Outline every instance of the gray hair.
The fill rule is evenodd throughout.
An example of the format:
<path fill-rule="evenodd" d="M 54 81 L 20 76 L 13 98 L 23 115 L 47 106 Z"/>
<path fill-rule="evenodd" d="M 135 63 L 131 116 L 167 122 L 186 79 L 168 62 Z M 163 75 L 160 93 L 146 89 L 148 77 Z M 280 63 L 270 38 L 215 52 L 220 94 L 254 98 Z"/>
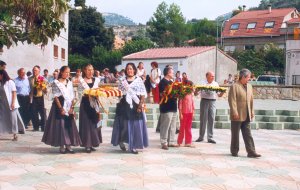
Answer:
<path fill-rule="evenodd" d="M 239 75 L 239 79 L 242 79 L 242 77 L 248 77 L 246 76 L 251 75 L 251 71 L 247 69 L 243 68 L 245 69 L 240 70 Z"/>

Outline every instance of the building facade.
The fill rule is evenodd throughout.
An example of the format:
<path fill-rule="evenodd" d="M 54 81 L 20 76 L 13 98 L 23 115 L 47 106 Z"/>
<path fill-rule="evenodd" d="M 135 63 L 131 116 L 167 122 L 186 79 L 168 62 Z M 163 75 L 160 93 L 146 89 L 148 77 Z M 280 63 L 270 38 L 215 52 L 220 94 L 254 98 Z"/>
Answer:
<path fill-rule="evenodd" d="M 190 80 L 197 84 L 204 80 L 207 72 L 212 71 L 216 73 L 216 81 L 222 84 L 226 78 L 227 79 L 229 74 L 233 75 L 237 73 L 237 62 L 231 57 L 222 51 L 218 49 L 216 52 L 216 46 L 209 46 L 205 47 L 187 47 L 165 48 L 160 48 L 150 49 L 125 56 L 122 61 L 122 65 L 118 66 L 118 70 L 125 68 L 126 64 L 130 62 L 134 63 L 136 66 L 140 62 L 144 62 L 145 70 L 148 75 L 151 71 L 151 62 L 156 61 L 159 67 L 162 71 L 168 65 L 172 65 L 175 71 L 186 72 Z"/>
<path fill-rule="evenodd" d="M 299 13 L 295 8 L 273 9 L 270 6 L 268 10 L 264 10 L 244 11 L 231 18 L 230 20 L 224 22 L 224 28 L 221 39 L 221 44 L 225 52 L 232 52 L 236 50 L 238 51 L 250 49 L 257 49 L 263 48 L 265 44 L 273 43 L 281 48 L 285 48 L 285 44 L 286 40 L 290 40 L 294 38 L 293 28 L 299 28 Z"/>
<path fill-rule="evenodd" d="M 286 49 L 286 80 L 286 85 L 300 85 L 300 41 L 298 40 L 289 40 L 285 43 L 287 44 Z"/>
<path fill-rule="evenodd" d="M 68 13 L 61 15 L 61 20 L 63 20 L 65 24 L 66 29 L 62 29 L 59 37 L 58 37 L 53 41 L 49 40 L 48 44 L 42 48 L 40 45 L 29 44 L 25 43 L 24 44 L 20 43 L 12 46 L 8 49 L 4 46 L 3 51 L 0 55 L 0 60 L 7 62 L 7 70 L 10 76 L 14 79 L 17 75 L 17 70 L 23 67 L 27 71 L 31 71 L 34 65 L 39 65 L 41 68 L 41 70 L 48 69 L 50 76 L 54 70 L 59 68 L 64 65 L 68 65 L 68 24 L 69 18 Z"/>

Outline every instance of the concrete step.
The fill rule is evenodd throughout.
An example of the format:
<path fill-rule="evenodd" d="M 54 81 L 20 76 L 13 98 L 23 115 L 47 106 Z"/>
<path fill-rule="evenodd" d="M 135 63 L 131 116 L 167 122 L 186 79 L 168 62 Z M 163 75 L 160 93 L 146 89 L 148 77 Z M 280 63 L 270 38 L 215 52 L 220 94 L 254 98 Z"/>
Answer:
<path fill-rule="evenodd" d="M 216 121 L 223 121 L 228 122 L 230 120 L 229 115 L 216 115 L 215 120 Z"/>
<path fill-rule="evenodd" d="M 255 118 L 255 122 L 277 122 L 279 121 L 279 117 L 277 116 L 270 116 L 256 115 Z"/>
<path fill-rule="evenodd" d="M 271 122 L 258 122 L 258 125 L 259 129 L 263 129 L 278 130 L 283 130 L 284 128 L 284 123 L 280 122 L 273 123 Z"/>
<path fill-rule="evenodd" d="M 255 111 L 255 115 L 266 115 L 271 116 L 275 115 L 274 110 L 255 110 L 254 113 Z"/>
<path fill-rule="evenodd" d="M 280 122 L 291 122 L 300 123 L 300 117 L 298 116 L 294 117 L 288 116 L 280 116 L 279 119 Z"/>
<path fill-rule="evenodd" d="M 291 116 L 299 116 L 299 111 L 284 110 L 276 110 L 275 113 L 276 115 Z"/>
<path fill-rule="evenodd" d="M 284 129 L 299 130 L 300 128 L 300 123 L 284 123 Z"/>

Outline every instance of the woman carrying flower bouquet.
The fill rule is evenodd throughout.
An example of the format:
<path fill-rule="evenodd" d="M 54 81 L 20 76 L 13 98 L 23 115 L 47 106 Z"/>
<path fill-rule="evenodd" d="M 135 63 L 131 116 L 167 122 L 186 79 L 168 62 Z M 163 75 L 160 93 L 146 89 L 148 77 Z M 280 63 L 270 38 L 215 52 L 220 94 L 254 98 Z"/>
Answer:
<path fill-rule="evenodd" d="M 194 147 L 194 145 L 192 145 L 192 131 L 191 131 L 193 116 L 195 108 L 194 104 L 193 95 L 193 84 L 191 81 L 187 80 L 182 83 L 183 87 L 181 92 L 184 97 L 183 98 L 179 98 L 178 105 L 180 121 L 180 128 L 177 142 L 179 146 L 183 143 L 183 139 L 185 139 L 185 146 L 188 147 Z"/>
<path fill-rule="evenodd" d="M 18 135 L 17 137 L 18 132 L 21 133 L 25 133 L 25 128 L 21 117 L 19 113 L 18 108 L 20 107 L 17 98 L 16 91 L 16 87 L 14 81 L 10 79 L 10 78 L 5 70 L 0 70 L 0 134 L 13 134 L 13 141 L 17 141 L 18 139 Z"/>
<path fill-rule="evenodd" d="M 81 141 L 76 125 L 74 115 L 74 107 L 75 101 L 74 97 L 73 84 L 69 79 L 70 71 L 70 67 L 66 66 L 61 67 L 58 79 L 53 81 L 52 91 L 54 99 L 49 115 L 46 125 L 44 134 L 42 140 L 45 144 L 57 147 L 60 147 L 59 151 L 63 154 L 68 153 L 74 154 L 75 153 L 71 148 L 71 146 L 77 146 L 81 145 Z"/>
<path fill-rule="evenodd" d="M 136 76 L 137 72 L 137 69 L 133 63 L 129 63 L 126 65 L 125 72 L 126 78 L 122 80 L 119 84 L 119 88 L 122 92 L 123 96 L 117 106 L 115 120 L 113 125 L 113 129 L 111 143 L 115 146 L 119 145 L 122 151 L 127 151 L 124 143 L 128 143 L 128 150 L 134 154 L 138 154 L 137 149 L 143 149 L 144 147 L 148 147 L 148 136 L 147 131 L 146 120 L 144 110 L 144 102 L 146 96 L 147 98 L 147 93 L 142 79 Z"/>
<path fill-rule="evenodd" d="M 96 97 L 92 97 L 87 95 L 83 95 L 80 105 L 79 124 L 79 132 L 82 142 L 82 146 L 85 147 L 86 152 L 89 153 L 96 150 L 94 147 L 98 147 L 102 140 L 101 127 L 97 125 L 100 120 L 100 108 L 98 103 Z M 93 65 L 89 64 L 83 67 L 83 76 L 80 80 L 78 88 L 80 94 L 85 90 L 90 89 L 94 89 L 99 87 L 100 79 L 96 77 L 96 78 L 93 77 L 94 73 Z"/>

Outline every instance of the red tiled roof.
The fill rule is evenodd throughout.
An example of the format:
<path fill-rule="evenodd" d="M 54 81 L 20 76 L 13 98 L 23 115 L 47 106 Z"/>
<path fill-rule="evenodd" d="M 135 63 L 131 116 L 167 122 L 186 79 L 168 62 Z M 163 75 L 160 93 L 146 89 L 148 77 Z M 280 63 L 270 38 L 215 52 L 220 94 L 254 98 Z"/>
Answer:
<path fill-rule="evenodd" d="M 290 24 L 296 23 L 300 23 L 300 18 L 294 18 L 290 20 L 287 22 Z"/>
<path fill-rule="evenodd" d="M 279 36 L 280 34 L 280 29 L 282 25 L 285 16 L 286 16 L 296 10 L 295 8 L 286 8 L 284 9 L 272 9 L 271 13 L 267 10 L 249 11 L 245 11 L 240 13 L 232 18 L 227 22 L 226 21 L 225 26 L 222 34 L 224 38 L 245 37 L 268 36 Z M 274 21 L 275 23 L 274 28 L 265 28 L 265 23 L 268 22 L 272 22 Z M 239 29 L 237 30 L 230 30 L 231 25 L 235 23 L 239 23 Z M 256 23 L 256 25 L 255 29 L 247 29 L 248 22 L 249 23 Z"/>
<path fill-rule="evenodd" d="M 145 59 L 161 59 L 180 58 L 184 58 L 192 56 L 211 50 L 215 48 L 215 46 L 203 46 L 199 47 L 184 47 L 164 48 L 159 48 L 149 49 L 139 52 L 128 55 L 124 57 L 123 56 L 123 60 Z"/>

